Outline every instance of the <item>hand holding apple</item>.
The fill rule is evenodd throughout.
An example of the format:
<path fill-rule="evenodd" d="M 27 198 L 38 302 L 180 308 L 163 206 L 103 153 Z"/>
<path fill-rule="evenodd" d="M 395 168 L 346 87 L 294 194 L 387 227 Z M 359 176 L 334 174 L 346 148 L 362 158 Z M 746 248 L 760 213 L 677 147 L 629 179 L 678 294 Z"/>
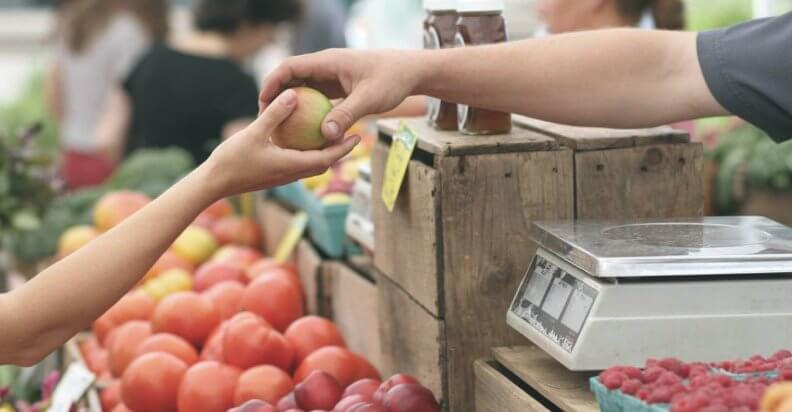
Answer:
<path fill-rule="evenodd" d="M 322 173 L 353 149 L 360 139 L 357 135 L 339 143 L 331 145 L 321 150 L 301 151 L 281 148 L 272 143 L 270 138 L 274 132 L 296 109 L 298 97 L 295 91 L 287 90 L 271 103 L 254 122 L 245 129 L 228 139 L 219 146 L 205 163 L 200 166 L 198 171 L 203 177 L 205 189 L 216 199 L 241 193 L 255 191 L 276 186 Z"/>

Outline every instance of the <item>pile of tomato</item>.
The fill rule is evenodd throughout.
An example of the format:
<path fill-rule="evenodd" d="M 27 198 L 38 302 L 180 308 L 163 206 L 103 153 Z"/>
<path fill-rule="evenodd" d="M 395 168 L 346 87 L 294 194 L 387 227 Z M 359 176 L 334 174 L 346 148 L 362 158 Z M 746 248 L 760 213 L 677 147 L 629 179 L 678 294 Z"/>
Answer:
<path fill-rule="evenodd" d="M 79 347 L 87 365 L 100 378 L 102 408 L 106 412 L 225 412 L 239 406 L 253 412 L 268 411 L 333 410 L 338 403 L 351 397 L 364 406 L 368 404 L 382 406 L 393 386 L 406 386 L 410 395 L 398 397 L 405 406 L 414 400 L 431 406 L 406 410 L 421 411 L 439 410 L 434 395 L 412 378 L 400 375 L 383 382 L 377 369 L 364 357 L 349 350 L 337 326 L 331 320 L 305 313 L 305 292 L 295 267 L 263 256 L 252 244 L 260 242 L 260 234 L 245 232 L 242 241 L 234 243 L 235 234 L 225 230 L 208 230 L 200 227 L 234 220 L 236 228 L 242 218 L 227 216 L 228 206 L 215 204 L 161 257 L 138 287 L 130 292 L 94 323 L 92 337 L 82 342 Z M 384 412 L 402 412 L 391 407 Z"/>

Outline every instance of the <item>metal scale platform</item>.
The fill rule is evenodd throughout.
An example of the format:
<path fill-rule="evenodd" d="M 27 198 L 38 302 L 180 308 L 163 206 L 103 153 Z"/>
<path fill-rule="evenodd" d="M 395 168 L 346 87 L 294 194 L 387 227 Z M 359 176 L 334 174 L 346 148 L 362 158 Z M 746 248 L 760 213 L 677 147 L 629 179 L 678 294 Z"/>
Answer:
<path fill-rule="evenodd" d="M 781 348 L 792 348 L 792 229 L 764 217 L 710 217 L 704 218 L 613 223 L 591 221 L 534 223 L 531 234 L 539 247 L 507 313 L 507 323 L 571 370 L 600 370 L 618 364 L 641 366 L 647 358 L 672 356 L 689 361 L 713 361 L 746 357 L 756 354 L 769 355 Z"/>

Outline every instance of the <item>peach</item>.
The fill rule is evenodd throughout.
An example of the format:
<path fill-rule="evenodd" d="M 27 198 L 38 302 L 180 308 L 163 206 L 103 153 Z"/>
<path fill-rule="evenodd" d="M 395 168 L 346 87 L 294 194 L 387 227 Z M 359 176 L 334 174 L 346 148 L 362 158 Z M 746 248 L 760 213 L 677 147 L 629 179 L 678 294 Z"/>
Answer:
<path fill-rule="evenodd" d="M 440 412 L 440 407 L 431 391 L 428 389 L 418 384 L 401 384 L 395 386 L 389 390 L 382 404 L 389 412 L 413 412 L 417 411 L 428 412 Z"/>
<path fill-rule="evenodd" d="M 294 392 L 293 391 L 279 400 L 276 406 L 277 412 L 285 412 L 290 410 L 294 410 L 298 409 L 296 401 Z"/>
<path fill-rule="evenodd" d="M 221 263 L 240 268 L 241 269 L 246 270 L 262 258 L 262 253 L 253 248 L 244 246 L 232 245 L 226 245 L 217 250 L 215 254 L 212 256 L 211 261 L 217 263 Z"/>
<path fill-rule="evenodd" d="M 176 239 L 171 247 L 172 252 L 192 263 L 198 265 L 208 260 L 218 247 L 216 240 L 208 230 L 197 226 L 190 226 Z"/>
<path fill-rule="evenodd" d="M 103 232 L 108 230 L 120 223 L 125 219 L 130 216 L 149 203 L 151 199 L 146 195 L 138 192 L 128 191 L 109 192 L 101 198 L 94 207 L 93 214 L 94 225 L 98 231 Z"/>
<path fill-rule="evenodd" d="M 57 257 L 62 258 L 76 251 L 94 239 L 99 236 L 99 232 L 91 226 L 76 226 L 65 231 L 60 237 L 58 242 Z"/>
<path fill-rule="evenodd" d="M 327 410 L 332 410 L 336 404 L 340 401 L 343 389 L 336 379 L 331 375 L 322 371 L 314 371 L 302 382 L 297 385 L 294 390 L 295 398 L 298 406 L 303 409 L 309 411 L 318 409 Z"/>
<path fill-rule="evenodd" d="M 228 216 L 220 219 L 212 226 L 212 232 L 219 244 L 224 245 L 233 244 L 257 248 L 261 247 L 262 237 L 261 230 L 254 219 L 236 216 Z"/>
<path fill-rule="evenodd" d="M 298 150 L 313 150 L 320 149 L 326 146 L 327 142 L 321 130 L 323 120 L 333 107 L 329 99 L 319 91 L 308 87 L 297 87 L 293 89 L 296 94 L 297 102 L 296 107 L 290 116 L 276 128 L 271 137 L 273 142 L 280 147 Z"/>
<path fill-rule="evenodd" d="M 346 398 L 355 395 L 361 395 L 364 399 L 369 400 L 373 399 L 374 394 L 380 386 L 381 382 L 377 380 L 373 379 L 361 379 L 348 386 L 341 397 Z"/>
<path fill-rule="evenodd" d="M 397 374 L 384 381 L 373 395 L 373 400 L 376 402 L 383 402 L 388 392 L 394 387 L 403 384 L 419 384 L 418 380 L 413 377 L 409 375 L 403 374 Z"/>

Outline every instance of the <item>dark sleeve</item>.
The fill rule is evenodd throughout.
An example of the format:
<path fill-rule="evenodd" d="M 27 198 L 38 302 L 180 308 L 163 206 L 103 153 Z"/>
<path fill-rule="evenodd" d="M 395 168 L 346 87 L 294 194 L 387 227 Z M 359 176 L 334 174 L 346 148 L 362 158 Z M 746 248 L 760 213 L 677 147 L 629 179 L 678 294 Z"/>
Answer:
<path fill-rule="evenodd" d="M 777 141 L 792 139 L 792 12 L 779 17 L 752 21 L 728 28 L 699 34 L 697 42 L 699 60 L 707 84 L 715 99 L 727 110 L 760 128 Z"/>
<path fill-rule="evenodd" d="M 232 122 L 237 120 L 250 119 L 256 118 L 258 114 L 258 88 L 253 78 L 246 75 L 238 75 L 235 79 L 223 93 L 218 96 L 221 100 L 221 109 L 226 123 Z"/>

